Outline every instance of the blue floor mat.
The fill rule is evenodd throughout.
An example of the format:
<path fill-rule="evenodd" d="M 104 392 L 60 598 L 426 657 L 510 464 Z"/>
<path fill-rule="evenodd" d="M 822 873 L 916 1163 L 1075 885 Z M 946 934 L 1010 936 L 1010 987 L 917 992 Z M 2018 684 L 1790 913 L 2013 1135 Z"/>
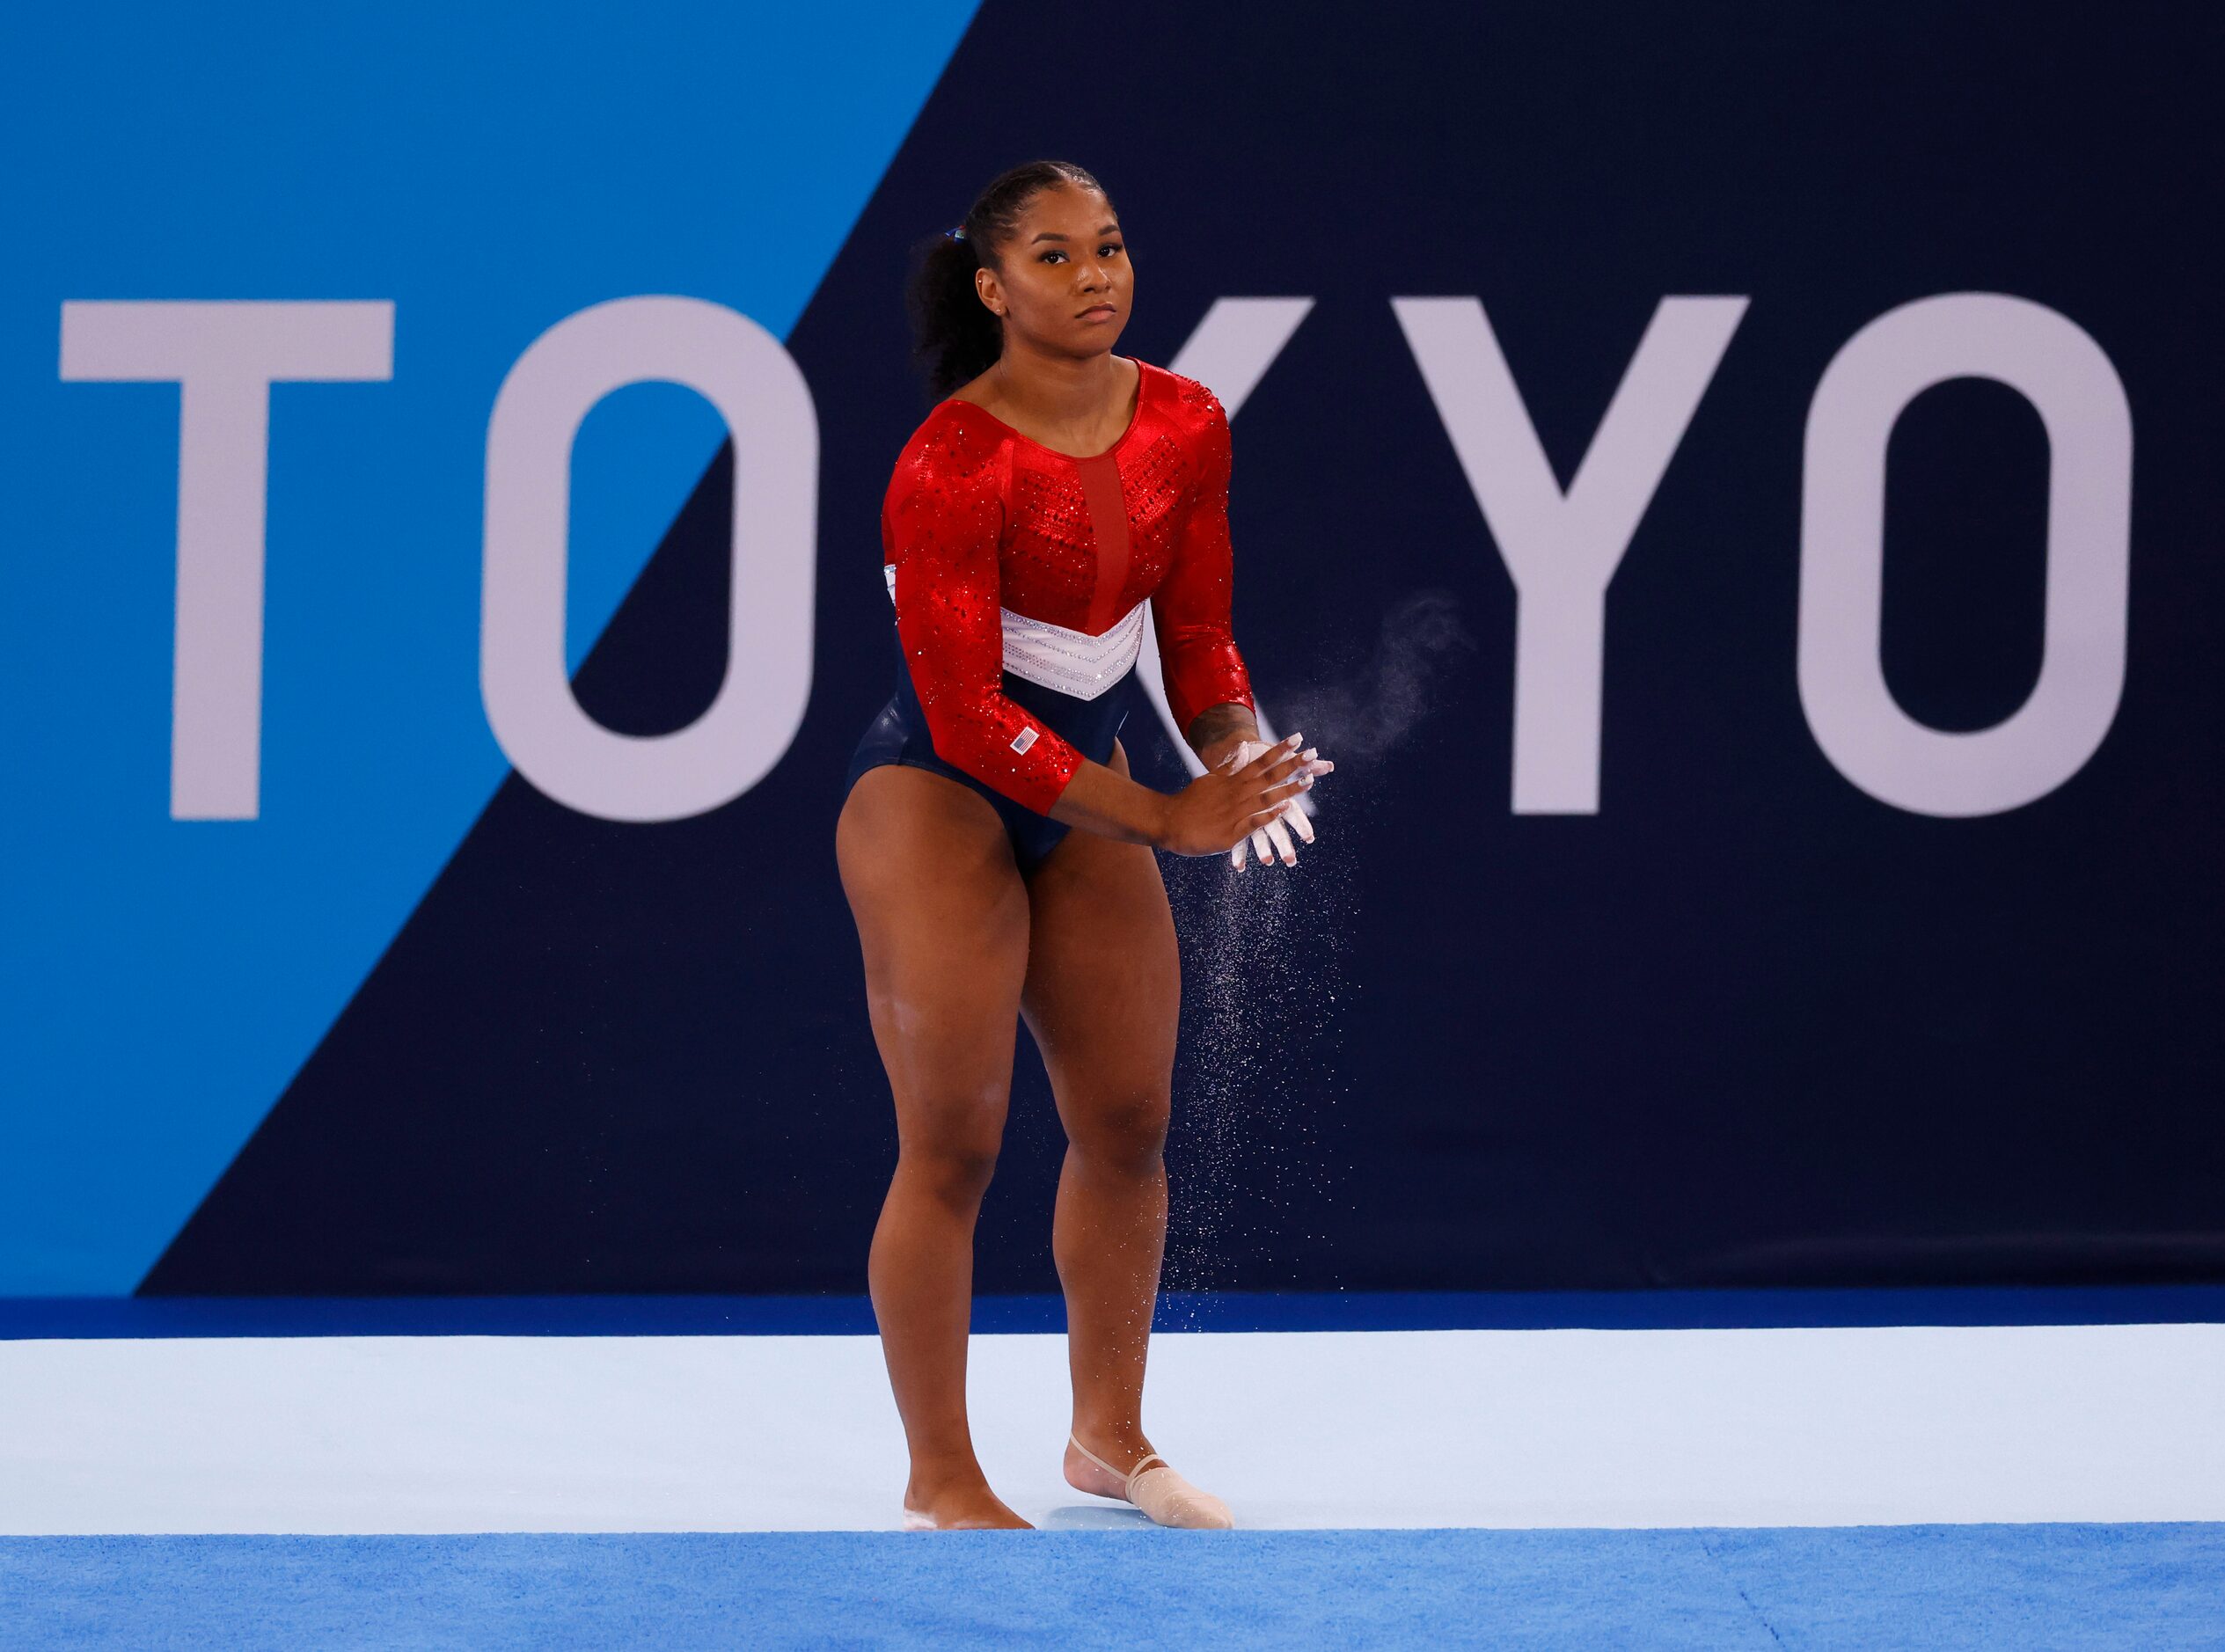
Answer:
<path fill-rule="evenodd" d="M 1753 1530 L 646 1534 L 0 1538 L 0 1643 L 11 1647 L 863 1647 L 1058 1641 L 1068 1646 L 1836 1648 L 2225 1648 L 2225 1524 L 2063 1524 Z"/>

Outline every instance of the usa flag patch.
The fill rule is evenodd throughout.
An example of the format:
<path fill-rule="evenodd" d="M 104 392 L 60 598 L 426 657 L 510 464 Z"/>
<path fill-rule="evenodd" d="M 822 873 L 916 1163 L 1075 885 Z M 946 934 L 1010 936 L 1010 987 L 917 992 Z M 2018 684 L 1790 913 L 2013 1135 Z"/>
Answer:
<path fill-rule="evenodd" d="M 1037 739 L 1037 730 L 1032 726 L 1028 726 L 1010 742 L 1012 749 L 1020 754 L 1025 754 Z"/>

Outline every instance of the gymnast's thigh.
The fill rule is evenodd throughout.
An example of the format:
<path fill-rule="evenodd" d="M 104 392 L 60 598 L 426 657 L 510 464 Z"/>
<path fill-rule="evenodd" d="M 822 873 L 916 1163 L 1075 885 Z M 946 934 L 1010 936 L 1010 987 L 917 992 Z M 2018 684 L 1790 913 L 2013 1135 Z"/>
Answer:
<path fill-rule="evenodd" d="M 947 777 L 912 766 L 889 763 L 868 769 L 853 784 L 838 821 L 836 849 L 841 881 L 859 931 L 873 1031 L 896 1099 L 900 1140 L 908 1147 L 922 1140 L 993 1153 L 1008 1094 L 1019 1005 L 1028 956 L 1029 903 L 1001 820 L 984 797 Z"/>
<path fill-rule="evenodd" d="M 1025 886 L 1032 910 L 1030 949 L 1021 1009 L 1043 1056 L 1069 1137 L 1104 1132 L 1145 1143 L 1163 1127 L 1171 1085 L 1180 998 L 1180 961 L 1175 931 L 1153 850 L 1075 829 L 1062 838 Z M 1126 775 L 1126 752 L 1116 742 L 1111 767 Z"/>

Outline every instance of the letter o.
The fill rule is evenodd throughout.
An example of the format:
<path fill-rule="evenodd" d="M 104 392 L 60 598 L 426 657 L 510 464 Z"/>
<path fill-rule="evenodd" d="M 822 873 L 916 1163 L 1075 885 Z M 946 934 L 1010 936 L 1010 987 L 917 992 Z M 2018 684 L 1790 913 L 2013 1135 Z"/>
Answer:
<path fill-rule="evenodd" d="M 1812 398 L 1805 428 L 1797 657 L 1798 690 L 1804 715 L 1823 753 L 1852 784 L 1881 800 L 1908 811 L 1949 817 L 2015 809 L 2060 786 L 2087 762 L 2111 727 L 2121 697 L 2126 659 L 2132 451 L 2131 413 L 2121 383 L 2104 351 L 2082 328 L 2053 310 L 2010 295 L 1968 293 L 1929 296 L 1884 313 L 1856 333 L 1829 362 Z M 1980 731 L 1943 731 L 1914 721 L 1895 702 L 1885 680 L 1880 650 L 1887 441 L 1902 411 L 1923 390 L 1956 377 L 1993 378 L 2025 396 L 2041 416 L 2049 445 L 2045 629 L 2039 677 L 2024 704 L 2002 722 Z"/>
<path fill-rule="evenodd" d="M 527 347 L 505 378 L 494 403 L 487 435 L 480 654 L 481 691 L 493 733 L 511 764 L 542 792 L 583 815 L 645 822 L 683 818 L 721 807 L 753 786 L 783 755 L 801 726 L 811 687 L 818 428 L 808 384 L 782 343 L 756 322 L 726 307 L 684 296 L 631 296 L 594 305 L 558 322 Z M 619 734 L 594 722 L 575 700 L 565 660 L 571 448 L 582 422 L 602 398 L 633 383 L 676 383 L 701 394 L 723 419 L 736 451 L 731 533 L 728 669 L 711 705 L 687 727 L 655 737 Z"/>

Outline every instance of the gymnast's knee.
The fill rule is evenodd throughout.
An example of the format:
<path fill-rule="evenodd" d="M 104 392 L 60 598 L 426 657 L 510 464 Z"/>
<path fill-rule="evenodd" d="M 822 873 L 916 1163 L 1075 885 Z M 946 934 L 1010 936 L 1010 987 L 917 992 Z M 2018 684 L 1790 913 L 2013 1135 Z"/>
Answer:
<path fill-rule="evenodd" d="M 1145 1171 L 1155 1164 L 1162 1153 L 1169 1125 L 1169 1098 L 1163 1093 L 1144 1092 L 1131 1097 L 1094 1103 L 1066 1123 L 1070 1146 L 1093 1166 L 1116 1171 Z"/>
<path fill-rule="evenodd" d="M 1001 1125 L 994 1132 L 980 1126 L 941 1131 L 926 1140 L 905 1140 L 900 1148 L 898 1171 L 927 1195 L 952 1210 L 964 1210 L 977 1207 L 992 1181 L 999 1152 Z"/>

